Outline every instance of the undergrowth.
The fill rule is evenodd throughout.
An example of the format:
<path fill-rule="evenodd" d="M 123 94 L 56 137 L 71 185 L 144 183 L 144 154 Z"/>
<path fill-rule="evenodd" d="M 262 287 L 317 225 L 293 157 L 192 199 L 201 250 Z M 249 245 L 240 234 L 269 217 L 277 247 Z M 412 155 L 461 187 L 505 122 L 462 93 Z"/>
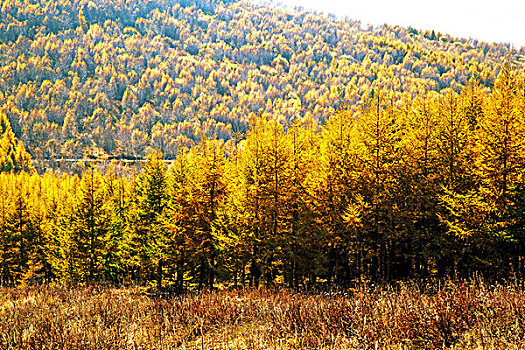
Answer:
<path fill-rule="evenodd" d="M 282 349 L 525 349 L 525 290 L 515 283 L 491 285 L 478 281 L 424 285 L 405 283 L 364 292 L 338 292 L 309 294 L 270 289 L 213 291 L 159 297 L 149 295 L 139 288 L 120 289 L 98 286 L 71 288 L 47 286 L 18 289 L 0 289 L 0 349 Z"/>

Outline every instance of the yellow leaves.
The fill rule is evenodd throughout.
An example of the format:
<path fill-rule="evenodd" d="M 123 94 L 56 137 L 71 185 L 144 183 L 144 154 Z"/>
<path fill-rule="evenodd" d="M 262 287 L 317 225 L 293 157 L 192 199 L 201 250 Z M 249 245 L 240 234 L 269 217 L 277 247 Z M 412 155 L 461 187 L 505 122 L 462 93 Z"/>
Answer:
<path fill-rule="evenodd" d="M 457 193 L 444 188 L 444 194 L 440 196 L 446 207 L 449 210 L 448 217 L 439 217 L 449 227 L 449 232 L 463 238 L 473 237 L 478 238 L 486 234 L 486 229 L 492 215 L 498 211 L 485 200 L 483 193 L 478 193 L 474 191 L 464 194 Z"/>
<path fill-rule="evenodd" d="M 82 29 L 85 35 L 87 33 L 89 29 L 87 24 L 86 19 L 83 12 L 83 9 L 81 8 L 78 13 L 78 18 Z"/>
<path fill-rule="evenodd" d="M 286 69 L 289 67 L 289 63 L 288 60 L 280 55 L 279 55 L 272 61 L 272 65 L 277 68 L 278 67 L 283 67 L 281 68 Z"/>
<path fill-rule="evenodd" d="M 135 94 L 131 89 L 127 88 L 123 95 L 122 102 L 122 107 L 134 110 L 138 107 L 138 102 L 137 98 Z"/>
<path fill-rule="evenodd" d="M 221 121 L 234 126 L 236 121 L 245 122 L 248 112 L 262 110 L 286 120 L 308 114 L 321 121 L 342 103 L 355 104 L 362 94 L 380 85 L 389 84 L 397 91 L 415 92 L 423 86 L 439 88 L 449 83 L 461 82 L 469 77 L 468 62 L 483 62 L 488 73 L 492 70 L 493 57 L 481 55 L 478 47 L 469 48 L 424 41 L 417 43 L 407 37 L 407 29 L 387 27 L 375 32 L 362 32 L 354 22 L 340 22 L 314 14 L 287 17 L 280 10 L 231 4 L 204 10 L 197 6 L 184 8 L 177 5 L 166 11 L 155 5 L 146 11 L 142 5 L 119 2 L 116 13 L 129 15 L 136 20 L 131 27 L 124 27 L 126 20 L 108 17 L 96 24 L 98 10 L 87 1 L 81 3 L 79 11 L 71 20 L 82 27 L 76 31 L 86 33 L 81 37 L 63 36 L 64 15 L 68 9 L 42 8 L 37 11 L 48 19 L 32 42 L 19 32 L 25 26 L 19 19 L 33 16 L 34 6 L 7 11 L 3 25 L 10 32 L 16 47 L 23 48 L 30 43 L 31 52 L 23 52 L 1 69 L 4 82 L 15 87 L 12 94 L 20 97 L 20 102 L 33 99 L 40 89 L 43 96 L 39 108 L 45 111 L 65 108 L 64 114 L 71 113 L 78 116 L 80 131 L 84 112 L 90 115 L 95 108 L 114 109 L 115 120 L 124 120 L 145 102 L 150 102 L 157 109 L 168 101 L 175 109 L 171 119 L 166 107 L 166 119 L 175 127 L 179 121 L 198 117 Z M 84 111 L 76 100 L 96 86 L 105 91 L 109 101 L 97 99 Z M 57 99 L 48 87 L 47 80 L 62 79 L 72 94 Z M 44 83 L 34 89 L 23 88 L 27 81 L 38 82 L 42 79 Z M 218 104 L 227 107 L 228 113 L 226 118 L 223 111 L 210 113 Z M 459 51 L 464 61 L 453 61 Z M 82 25 L 82 17 L 94 25 Z M 57 123 L 61 124 L 63 116 L 57 116 Z M 289 98 L 292 91 L 298 98 Z M 134 92 L 137 102 L 128 92 Z M 144 91 L 152 86 L 153 92 Z M 192 131 L 188 138 L 196 137 Z"/>
<path fill-rule="evenodd" d="M 348 229 L 357 230 L 361 228 L 363 223 L 363 212 L 367 206 L 362 195 L 358 194 L 354 196 L 354 197 L 351 203 L 348 204 L 342 215 L 343 222 L 347 225 Z"/>
<path fill-rule="evenodd" d="M 30 155 L 26 151 L 22 142 L 16 139 L 6 115 L 0 112 L 0 172 L 12 172 L 17 173 L 22 172 L 26 172 L 30 173 L 34 171 Z"/>

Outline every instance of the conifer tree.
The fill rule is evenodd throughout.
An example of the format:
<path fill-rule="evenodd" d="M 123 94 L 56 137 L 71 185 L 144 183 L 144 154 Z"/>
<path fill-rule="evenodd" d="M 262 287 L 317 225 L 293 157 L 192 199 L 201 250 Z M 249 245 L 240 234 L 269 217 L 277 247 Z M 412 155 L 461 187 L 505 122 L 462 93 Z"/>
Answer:
<path fill-rule="evenodd" d="M 10 174 L 4 174 L 0 173 L 0 256 L 1 282 L 2 286 L 13 285 L 15 281 L 13 266 L 15 263 L 16 256 L 14 251 L 15 245 L 15 241 L 13 231 L 11 227 L 10 219 L 14 202 L 11 183 Z"/>
<path fill-rule="evenodd" d="M 329 283 L 335 282 L 344 283 L 350 279 L 351 272 L 350 259 L 356 263 L 356 271 L 359 276 L 363 275 L 362 258 L 364 248 L 361 231 L 357 226 L 356 218 L 362 209 L 359 195 L 356 190 L 358 185 L 357 179 L 364 166 L 361 161 L 363 149 L 359 144 L 355 117 L 349 112 L 345 110 L 340 110 L 331 117 L 323 129 L 318 172 L 314 172 L 316 178 L 313 190 L 316 207 L 316 214 L 318 223 L 322 228 L 324 236 L 324 247 L 326 258 L 326 276 Z M 351 254 L 352 245 L 358 248 L 355 255 Z"/>
<path fill-rule="evenodd" d="M 22 171 L 29 172 L 29 173 L 35 171 L 31 164 L 31 156 L 26 152 L 22 142 L 17 140 L 11 128 L 9 121 L 6 116 L 6 115 L 0 112 L 0 172 L 8 172 L 12 171 L 18 173 Z"/>
<path fill-rule="evenodd" d="M 166 166 L 163 160 L 161 152 L 150 152 L 144 165 L 141 173 L 136 180 L 135 186 L 136 206 L 136 211 L 134 221 L 134 226 L 136 237 L 136 247 L 140 256 L 140 266 L 142 270 L 142 276 L 148 279 L 155 278 L 157 290 L 162 287 L 163 272 L 167 249 L 167 231 L 163 222 L 163 217 L 167 203 L 167 179 Z"/>
<path fill-rule="evenodd" d="M 132 248 L 132 234 L 130 228 L 130 218 L 129 211 L 131 207 L 131 194 L 128 181 L 124 178 L 115 176 L 114 172 L 110 171 L 104 178 L 104 182 L 105 192 L 107 197 L 106 204 L 107 215 L 105 236 L 103 238 L 103 244 L 104 248 L 101 258 L 101 267 L 103 270 L 104 279 L 115 284 L 128 281 L 132 278 L 130 269 L 134 264 L 131 254 Z"/>
<path fill-rule="evenodd" d="M 413 267 L 413 272 L 418 276 L 427 276 L 430 272 L 431 259 L 435 259 L 434 248 L 437 243 L 439 234 L 442 230 L 439 220 L 439 205 L 440 201 L 438 196 L 441 184 L 438 163 L 439 157 L 437 139 L 439 128 L 439 112 L 438 108 L 439 100 L 431 94 L 426 94 L 426 96 L 418 99 L 413 103 L 406 101 L 408 112 L 407 130 L 404 142 L 404 151 L 407 157 L 408 168 L 403 180 L 407 202 L 407 211 L 405 217 L 405 223 L 410 234 L 405 255 L 411 259 L 410 267 L 405 264 L 406 269 Z"/>
<path fill-rule="evenodd" d="M 365 104 L 365 110 L 359 121 L 359 130 L 360 140 L 363 150 L 363 170 L 359 179 L 364 206 L 362 216 L 364 233 L 366 232 L 369 251 L 370 277 L 372 281 L 383 281 L 391 278 L 390 266 L 395 253 L 396 235 L 402 231 L 398 227 L 402 224 L 401 219 L 404 192 L 400 191 L 402 178 L 406 175 L 404 154 L 400 143 L 404 138 L 404 125 L 403 114 L 396 113 L 393 98 L 381 92 L 372 94 Z"/>
<path fill-rule="evenodd" d="M 58 193 L 61 179 L 52 173 L 46 173 L 42 177 L 37 174 L 32 174 L 32 188 L 31 192 L 34 205 L 33 210 L 33 218 L 36 223 L 35 228 L 37 230 L 34 245 L 31 269 L 25 279 L 39 278 L 41 282 L 50 282 L 57 277 L 56 263 L 61 257 L 59 252 L 62 242 L 58 239 L 59 235 L 59 218 L 61 217 L 60 208 L 58 204 Z"/>
<path fill-rule="evenodd" d="M 232 279 L 235 286 L 241 285 L 244 286 L 247 280 L 246 275 L 247 269 L 253 261 L 252 241 L 248 238 L 253 233 L 249 229 L 253 223 L 247 218 L 251 214 L 245 207 L 247 191 L 246 192 L 243 164 L 241 157 L 243 147 L 246 143 L 241 134 L 237 133 L 235 139 L 226 146 L 227 154 L 230 161 L 226 163 L 225 176 L 227 199 L 218 212 L 218 216 L 213 229 L 220 235 L 224 248 L 228 254 L 223 259 L 223 263 Z M 250 278 L 250 284 L 254 280 Z"/>
<path fill-rule="evenodd" d="M 477 257 L 484 254 L 480 250 L 483 237 L 479 235 L 472 235 L 476 219 L 480 215 L 479 208 L 476 204 L 479 194 L 475 189 L 476 185 L 475 166 L 474 161 L 477 150 L 475 150 L 475 137 L 478 127 L 473 127 L 472 118 L 468 117 L 469 109 L 461 109 L 461 101 L 455 92 L 448 90 L 447 94 L 441 98 L 440 109 L 441 116 L 437 141 L 439 158 L 437 162 L 441 176 L 442 187 L 439 196 L 444 206 L 444 211 L 440 215 L 440 219 L 447 227 L 448 235 L 445 241 L 451 243 L 441 251 L 445 252 L 437 262 L 440 274 L 451 273 L 468 274 L 471 266 L 475 265 L 479 261 Z"/>
<path fill-rule="evenodd" d="M 281 253 L 283 246 L 282 238 L 286 239 L 289 228 L 285 221 L 289 209 L 285 200 L 286 195 L 291 188 L 292 170 L 290 165 L 291 151 L 288 143 L 287 144 L 283 127 L 275 117 L 267 121 L 264 125 L 264 136 L 261 149 L 260 166 L 260 174 L 259 179 L 261 187 L 261 202 L 264 214 L 262 216 L 266 233 L 266 245 L 265 254 L 263 262 L 265 268 L 263 273 L 267 283 L 272 284 L 280 269 L 279 262 L 282 260 Z"/>
<path fill-rule="evenodd" d="M 190 183 L 193 175 L 188 163 L 188 150 L 184 149 L 179 151 L 176 160 L 171 164 L 168 180 L 168 195 L 167 212 L 166 217 L 168 218 L 167 227 L 169 231 L 169 263 L 174 266 L 176 277 L 175 282 L 175 286 L 178 291 L 182 291 L 184 288 L 185 274 L 190 262 L 190 242 L 193 230 L 193 219 L 195 211 L 193 204 L 193 199 L 191 196 Z"/>
<path fill-rule="evenodd" d="M 20 176 L 12 175 L 11 183 L 13 186 L 13 195 L 10 200 L 14 201 L 10 219 L 10 225 L 13 233 L 14 247 L 17 258 L 13 267 L 16 273 L 15 278 L 17 282 L 21 281 L 28 268 L 29 259 L 31 254 L 34 232 L 33 223 L 31 219 L 29 196 L 28 176 L 24 174 Z"/>
<path fill-rule="evenodd" d="M 304 277 L 308 278 L 310 284 L 315 283 L 317 275 L 322 273 L 322 243 L 323 238 L 322 231 L 315 227 L 317 217 L 316 204 L 313 191 L 318 173 L 320 162 L 318 155 L 320 146 L 315 134 L 315 124 L 296 121 L 287 129 L 286 138 L 290 152 L 288 163 L 290 177 L 287 183 L 289 187 L 283 192 L 283 201 L 285 209 L 283 220 L 286 226 L 286 231 L 281 235 L 283 240 L 282 244 L 285 279 L 290 287 L 298 288 Z"/>
<path fill-rule="evenodd" d="M 225 174 L 226 164 L 225 151 L 222 141 L 204 139 L 201 144 L 190 152 L 190 165 L 193 169 L 193 177 L 191 183 L 191 187 L 193 202 L 196 211 L 193 224 L 192 246 L 194 247 L 199 271 L 198 281 L 200 289 L 205 285 L 212 287 L 219 264 L 220 244 L 220 232 L 215 229 L 218 212 L 226 198 L 226 191 Z"/>
<path fill-rule="evenodd" d="M 509 211 L 515 204 L 515 195 L 514 190 L 519 183 L 521 172 L 525 164 L 525 122 L 523 115 L 522 107 L 519 103 L 517 81 L 514 73 L 506 67 L 501 72 L 497 79 L 493 90 L 486 103 L 485 117 L 480 125 L 480 129 L 477 135 L 477 156 L 476 163 L 477 173 L 480 183 L 479 191 L 483 197 L 483 201 L 487 208 L 487 219 L 491 221 L 488 228 L 495 236 L 511 236 L 507 226 L 509 222 Z"/>
<path fill-rule="evenodd" d="M 261 114 L 257 115 L 251 114 L 250 128 L 242 145 L 239 154 L 240 182 L 239 189 L 241 193 L 239 197 L 239 220 L 240 232 L 239 234 L 248 252 L 249 268 L 249 285 L 258 287 L 262 272 L 263 254 L 266 254 L 264 244 L 266 231 L 265 226 L 265 217 L 263 211 L 262 177 L 263 151 L 264 129 L 266 122 L 266 117 Z"/>
<path fill-rule="evenodd" d="M 100 278 L 99 274 L 101 267 L 99 266 L 101 257 L 105 251 L 104 240 L 107 231 L 108 221 L 108 214 L 106 206 L 106 196 L 102 175 L 92 167 L 88 172 L 84 173 L 80 182 L 78 192 L 78 200 L 73 219 L 74 226 L 73 233 L 74 242 L 80 267 L 88 275 L 84 278 L 90 282 Z"/>

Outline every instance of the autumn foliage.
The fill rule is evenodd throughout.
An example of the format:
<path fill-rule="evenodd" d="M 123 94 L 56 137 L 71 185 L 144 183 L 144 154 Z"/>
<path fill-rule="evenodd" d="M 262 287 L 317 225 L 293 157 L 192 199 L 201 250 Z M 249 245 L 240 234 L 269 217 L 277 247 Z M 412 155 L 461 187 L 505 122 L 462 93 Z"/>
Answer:
<path fill-rule="evenodd" d="M 236 132 L 246 133 L 252 113 L 265 113 L 287 121 L 298 117 L 322 123 L 341 106 L 347 105 L 356 108 L 362 97 L 384 88 L 406 98 L 414 98 L 423 91 L 438 91 L 450 87 L 457 91 L 473 77 L 485 87 L 492 87 L 506 56 L 523 68 L 523 51 L 511 50 L 506 46 L 450 37 L 444 34 L 392 26 L 363 28 L 360 22 L 333 18 L 300 10 L 290 11 L 243 2 L 149 0 L 124 1 L 120 0 L 4 0 L 0 9 L 0 111 L 7 116 L 17 137 L 23 142 L 40 173 L 51 167 L 71 170 L 70 162 L 95 157 L 143 159 L 150 150 L 159 149 L 167 159 L 174 159 L 181 148 L 193 146 L 205 138 L 233 139 Z"/>
<path fill-rule="evenodd" d="M 359 22 L 241 2 L 148 0 L 3 0 L 0 9 L 0 286 L 0 348 L 137 349 L 150 348 L 393 349 L 416 348 L 428 349 L 519 348 L 524 342 L 522 281 L 525 271 L 525 80 L 522 49 L 455 38 L 439 33 L 389 26 L 362 28 Z"/>
<path fill-rule="evenodd" d="M 508 65 L 499 75 L 492 90 L 484 89 L 472 80 L 459 94 L 451 89 L 438 93 L 428 92 L 414 99 L 398 99 L 388 90 L 373 91 L 365 97 L 358 111 L 339 109 L 322 126 L 311 120 L 286 121 L 269 114 L 252 114 L 248 132 L 227 141 L 209 137 L 190 149 L 180 149 L 175 160 L 164 160 L 161 152 L 150 152 L 136 175 L 116 161 L 103 165 L 103 171 L 91 166 L 79 176 L 47 172 L 43 175 L 14 168 L 0 175 L 0 273 L 2 285 L 59 281 L 67 283 L 92 282 L 154 284 L 159 291 L 165 288 L 179 291 L 222 284 L 238 286 L 285 285 L 294 288 L 310 288 L 317 285 L 360 286 L 409 278 L 482 275 L 492 279 L 519 277 L 524 273 L 524 164 L 525 92 L 522 77 Z M 3 139 L 13 134 L 6 123 Z"/>

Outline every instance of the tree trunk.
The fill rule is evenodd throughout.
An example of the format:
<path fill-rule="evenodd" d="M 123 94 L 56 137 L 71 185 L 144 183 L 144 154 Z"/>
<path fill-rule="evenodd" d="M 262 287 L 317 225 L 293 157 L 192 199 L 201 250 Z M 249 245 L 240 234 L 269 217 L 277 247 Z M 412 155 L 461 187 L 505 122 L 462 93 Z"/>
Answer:
<path fill-rule="evenodd" d="M 162 279 L 163 275 L 162 270 L 162 261 L 160 258 L 157 265 L 157 290 L 160 291 L 162 287 Z"/>

